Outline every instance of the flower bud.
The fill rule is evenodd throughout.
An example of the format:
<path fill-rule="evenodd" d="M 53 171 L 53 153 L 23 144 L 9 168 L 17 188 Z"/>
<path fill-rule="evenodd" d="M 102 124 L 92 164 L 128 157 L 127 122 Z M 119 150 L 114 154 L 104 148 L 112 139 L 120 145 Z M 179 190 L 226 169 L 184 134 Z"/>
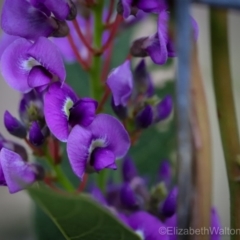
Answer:
<path fill-rule="evenodd" d="M 158 103 L 156 107 L 155 105 L 156 113 L 156 117 L 155 121 L 158 122 L 164 120 L 169 117 L 172 111 L 173 107 L 173 102 L 171 96 L 166 96 L 163 100 Z"/>
<path fill-rule="evenodd" d="M 67 21 L 61 21 L 57 19 L 53 18 L 51 19 L 55 20 L 56 23 L 58 27 L 52 34 L 53 37 L 64 37 L 68 35 L 69 33 L 69 28 L 66 22 Z"/>
<path fill-rule="evenodd" d="M 152 124 L 153 120 L 153 114 L 152 107 L 149 105 L 148 105 L 138 113 L 136 117 L 136 123 L 137 127 L 142 128 L 146 128 L 150 126 Z"/>
<path fill-rule="evenodd" d="M 34 121 L 31 126 L 29 132 L 29 141 L 35 146 L 40 146 L 44 143 L 45 137 L 43 134 L 39 125 L 36 121 Z"/>
<path fill-rule="evenodd" d="M 167 218 L 171 217 L 175 214 L 177 205 L 177 199 L 178 191 L 177 186 L 171 190 L 167 197 L 161 205 L 160 207 L 160 211 L 161 215 L 162 215 Z"/>
<path fill-rule="evenodd" d="M 143 46 L 145 46 L 147 41 L 148 41 L 148 37 L 143 37 L 138 39 L 133 42 L 131 47 L 130 50 L 131 55 L 135 57 L 146 57 L 148 56 L 148 52 L 147 52 L 145 47 Z"/>
<path fill-rule="evenodd" d="M 122 204 L 126 207 L 129 208 L 137 208 L 139 204 L 138 203 L 137 197 L 135 193 L 131 187 L 130 184 L 126 183 L 122 186 L 120 193 L 120 196 Z"/>
<path fill-rule="evenodd" d="M 130 181 L 135 177 L 137 177 L 138 173 L 137 174 L 137 170 L 131 158 L 127 156 L 123 161 L 122 170 L 123 178 L 125 182 L 129 182 Z"/>
<path fill-rule="evenodd" d="M 68 2 L 69 8 L 69 14 L 67 18 L 67 20 L 74 20 L 76 18 L 77 14 L 77 9 L 74 3 L 72 2 L 74 1 L 69 0 L 69 4 Z"/>
<path fill-rule="evenodd" d="M 25 138 L 27 133 L 25 126 L 18 120 L 14 117 L 7 111 L 5 111 L 4 118 L 4 124 L 6 128 L 10 134 L 19 138 Z"/>
<path fill-rule="evenodd" d="M 114 112 L 118 117 L 119 119 L 123 120 L 127 117 L 128 111 L 127 112 L 127 107 L 124 106 L 120 104 L 121 105 L 116 106 L 114 103 L 113 97 L 111 100 L 111 105 Z"/>

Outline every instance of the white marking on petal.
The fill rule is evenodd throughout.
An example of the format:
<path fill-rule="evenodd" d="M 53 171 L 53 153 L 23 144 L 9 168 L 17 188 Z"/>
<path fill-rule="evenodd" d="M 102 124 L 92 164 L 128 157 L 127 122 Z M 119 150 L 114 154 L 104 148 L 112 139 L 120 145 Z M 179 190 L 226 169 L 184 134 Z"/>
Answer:
<path fill-rule="evenodd" d="M 37 60 L 31 57 L 29 58 L 28 59 L 23 61 L 21 65 L 22 69 L 27 70 L 25 71 L 29 71 L 35 66 L 41 65 Z"/>
<path fill-rule="evenodd" d="M 134 232 L 139 236 L 141 240 L 144 240 L 145 239 L 144 234 L 145 233 L 141 230 L 139 229 Z"/>
<path fill-rule="evenodd" d="M 64 101 L 63 109 L 62 109 L 64 113 L 67 117 L 68 119 L 70 115 L 70 110 L 73 106 L 74 104 L 71 98 L 67 97 L 69 98 L 66 98 L 65 103 Z"/>

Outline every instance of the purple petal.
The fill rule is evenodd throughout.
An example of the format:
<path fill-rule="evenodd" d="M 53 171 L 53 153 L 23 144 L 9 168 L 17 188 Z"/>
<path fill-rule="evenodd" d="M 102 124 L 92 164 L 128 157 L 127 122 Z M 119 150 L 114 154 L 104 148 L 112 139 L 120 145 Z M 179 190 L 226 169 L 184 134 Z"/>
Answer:
<path fill-rule="evenodd" d="M 24 0 L 5 0 L 2 11 L 1 25 L 3 30 L 7 33 L 11 35 L 19 36 L 25 38 L 35 40 L 42 36 L 48 37 L 57 27 L 57 25 L 53 26 L 48 17 L 43 13 L 36 8 L 33 7 L 28 1 Z"/>
<path fill-rule="evenodd" d="M 139 205 L 138 204 L 137 198 L 133 190 L 130 185 L 131 184 L 125 183 L 122 187 L 120 192 L 120 196 L 122 204 L 126 207 L 129 208 L 135 208 Z"/>
<path fill-rule="evenodd" d="M 83 176 L 85 172 L 87 163 L 89 156 L 89 149 L 91 145 L 92 139 L 92 133 L 88 130 L 78 125 L 76 125 L 72 130 L 69 136 L 67 144 L 67 152 L 70 163 L 73 170 L 76 175 L 81 179 Z"/>
<path fill-rule="evenodd" d="M 95 139 L 100 139 L 98 138 L 104 139 L 107 145 L 106 148 L 114 153 L 114 154 L 116 158 L 120 158 L 124 156 L 127 152 L 130 146 L 130 141 L 129 136 L 127 132 L 121 122 L 115 118 L 109 115 L 105 114 L 98 114 L 92 123 L 88 128 L 92 133 Z"/>
<path fill-rule="evenodd" d="M 34 67 L 33 67 L 29 74 L 28 79 L 28 83 L 31 88 L 34 88 L 46 85 L 50 83 L 52 78 L 52 76 L 44 67 L 40 66 L 36 66 Z"/>
<path fill-rule="evenodd" d="M 2 55 L 1 60 L 1 71 L 3 76 L 5 80 L 9 86 L 16 90 L 24 93 L 28 92 L 32 89 L 31 88 L 28 84 L 28 80 L 27 82 L 29 71 L 31 70 L 31 66 L 29 66 L 29 61 L 32 62 L 32 61 L 28 55 L 27 56 L 27 51 L 31 45 L 31 42 L 30 42 L 25 39 L 19 38 L 10 45 L 7 48 Z"/>
<path fill-rule="evenodd" d="M 44 12 L 49 18 L 51 14 L 51 11 L 44 5 L 44 1 L 46 0 L 30 0 L 31 5 L 38 9 L 42 12 Z"/>
<path fill-rule="evenodd" d="M 12 43 L 19 38 L 19 37 L 6 34 L 7 33 L 3 33 L 0 40 L 0 59 L 2 55 L 6 48 Z"/>
<path fill-rule="evenodd" d="M 147 47 L 146 49 L 153 62 L 156 64 L 162 65 L 162 64 L 166 63 L 166 62 L 168 58 L 167 46 L 168 36 L 168 19 L 169 17 L 167 12 L 166 11 L 162 11 L 159 15 L 158 20 L 158 33 L 153 36 L 150 37 L 148 41 L 149 42 Z"/>
<path fill-rule="evenodd" d="M 64 63 L 62 59 L 61 54 L 59 50 L 54 43 L 49 40 L 49 39 L 42 37 L 41 37 L 37 39 L 37 41 L 28 49 L 28 54 L 35 59 L 46 69 L 52 74 L 57 76 L 61 82 L 64 82 L 66 77 L 66 71 L 64 65 Z"/>
<path fill-rule="evenodd" d="M 157 116 L 156 121 L 159 121 L 164 120 L 168 117 L 169 117 L 171 113 L 173 108 L 173 103 L 172 98 L 171 96 L 167 96 L 161 101 L 160 102 L 156 107 L 157 111 Z"/>
<path fill-rule="evenodd" d="M 122 105 L 120 105 L 116 106 L 114 103 L 114 101 L 112 97 L 111 100 L 111 106 L 114 112 L 118 117 L 118 118 L 122 119 L 122 120 L 127 118 L 128 110 L 127 112 L 127 107 Z"/>
<path fill-rule="evenodd" d="M 129 224 L 131 228 L 132 228 L 140 234 L 138 235 L 142 235 L 143 238 L 141 239 L 148 240 L 168 240 L 168 238 L 167 233 L 161 235 L 158 230 L 162 227 L 164 227 L 163 223 L 155 217 L 148 213 L 143 211 L 139 211 L 137 212 L 132 214 L 129 218 Z"/>
<path fill-rule="evenodd" d="M 168 233 L 170 233 L 169 236 L 169 240 L 177 240 L 178 236 L 177 233 L 176 229 L 177 231 L 177 216 L 176 214 L 171 217 L 166 219 L 164 223 L 165 223 L 166 227 L 168 228 L 170 232 Z"/>
<path fill-rule="evenodd" d="M 77 124 L 86 127 L 91 124 L 94 119 L 96 114 L 96 110 L 98 105 L 97 101 L 94 100 L 90 98 L 82 98 L 76 102 L 70 110 L 69 123 L 73 126 Z"/>
<path fill-rule="evenodd" d="M 131 12 L 131 7 L 133 0 L 120 0 L 118 4 L 117 10 L 119 14 L 123 15 L 124 18 L 126 18 L 130 16 Z"/>
<path fill-rule="evenodd" d="M 176 213 L 177 203 L 177 199 L 178 191 L 177 187 L 174 187 L 170 192 L 167 197 L 164 201 L 161 207 L 160 211 L 163 216 L 167 218 L 171 217 Z"/>
<path fill-rule="evenodd" d="M 94 200 L 96 200 L 102 205 L 106 206 L 108 205 L 104 196 L 100 190 L 99 188 L 95 187 L 94 187 L 91 192 L 91 194 Z"/>
<path fill-rule="evenodd" d="M 36 180 L 35 174 L 33 170 L 31 165 L 23 161 L 23 159 L 16 153 L 5 148 L 2 148 L 1 152 L 0 153 L 0 162 L 6 182 L 7 185 L 10 193 L 15 193 L 25 188 L 31 184 Z"/>
<path fill-rule="evenodd" d="M 111 169 L 113 168 L 115 161 L 115 157 L 114 153 L 108 150 L 109 149 L 101 148 L 97 148 L 92 152 L 91 157 L 90 164 L 93 165 L 94 169 L 98 172 L 104 169 L 109 167 L 109 165 Z M 115 168 L 116 170 L 116 165 Z"/>
<path fill-rule="evenodd" d="M 166 9 L 166 4 L 164 0 L 138 0 L 136 5 L 137 7 L 145 12 L 158 13 L 165 9 Z"/>
<path fill-rule="evenodd" d="M 136 116 L 136 123 L 139 128 L 146 128 L 150 126 L 152 124 L 153 120 L 153 111 L 151 106 L 150 105 L 146 105 Z"/>
<path fill-rule="evenodd" d="M 66 142 L 69 134 L 69 125 L 68 121 L 70 112 L 70 109 L 74 104 L 77 100 L 77 97 L 71 88 L 65 84 L 61 87 L 60 83 L 53 83 L 49 88 L 44 97 L 44 113 L 47 125 L 54 136 L 61 141 Z"/>
<path fill-rule="evenodd" d="M 5 178 L 3 172 L 1 165 L 0 163 L 0 186 L 7 186 Z"/>
<path fill-rule="evenodd" d="M 130 67 L 130 61 L 128 60 L 118 67 L 113 70 L 108 77 L 107 82 L 107 84 L 111 90 L 113 95 L 114 103 L 117 106 L 121 104 L 121 105 L 126 106 L 129 99 L 132 93 L 133 87 L 133 79 Z"/>
<path fill-rule="evenodd" d="M 128 156 L 126 156 L 123 161 L 122 170 L 123 180 L 126 182 L 130 182 L 134 177 L 138 176 L 138 173 L 135 165 L 131 158 Z"/>
<path fill-rule="evenodd" d="M 9 133 L 17 137 L 21 138 L 25 138 L 27 134 L 26 128 L 24 126 L 21 122 L 14 117 L 7 111 L 5 111 L 4 116 L 4 124 Z"/>
<path fill-rule="evenodd" d="M 44 3 L 45 6 L 53 13 L 56 18 L 60 20 L 64 20 L 67 19 L 67 18 L 70 13 L 70 8 L 66 0 L 45 0 Z"/>
<path fill-rule="evenodd" d="M 144 60 L 141 60 L 137 66 L 134 72 L 134 81 L 136 84 L 137 92 L 141 94 L 148 95 L 146 96 L 150 97 L 152 96 L 154 92 L 154 88 L 152 80 L 150 75 L 147 70 L 146 65 Z"/>
<path fill-rule="evenodd" d="M 33 121 L 31 126 L 29 130 L 29 140 L 33 145 L 37 146 L 41 146 L 44 142 L 45 138 L 38 123 L 35 121 Z"/>

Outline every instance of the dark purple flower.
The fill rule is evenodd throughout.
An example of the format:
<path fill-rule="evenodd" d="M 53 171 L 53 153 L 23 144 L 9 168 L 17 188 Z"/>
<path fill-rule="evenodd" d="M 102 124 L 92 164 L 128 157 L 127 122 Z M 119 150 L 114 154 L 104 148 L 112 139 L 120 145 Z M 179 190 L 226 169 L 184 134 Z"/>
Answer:
<path fill-rule="evenodd" d="M 166 227 L 165 226 L 160 220 L 148 213 L 143 211 L 139 211 L 134 213 L 128 218 L 129 226 L 142 238 L 140 239 L 149 240 L 167 240 L 168 238 L 167 233 L 161 235 L 158 230 L 162 227 Z"/>
<path fill-rule="evenodd" d="M 25 39 L 18 39 L 11 44 L 7 48 L 2 55 L 1 60 L 1 66 L 2 74 L 6 82 L 14 89 L 23 93 L 28 93 L 32 88 L 46 87 L 50 82 L 54 80 L 58 80 L 61 82 L 65 82 L 66 73 L 63 61 L 60 52 L 52 42 L 46 38 L 40 37 L 33 43 Z"/>
<path fill-rule="evenodd" d="M 7 111 L 5 111 L 4 116 L 4 124 L 6 128 L 10 134 L 20 138 L 25 138 L 27 134 L 27 132 L 25 126 L 18 120 L 14 117 Z"/>
<path fill-rule="evenodd" d="M 157 122 L 164 120 L 169 117 L 172 112 L 173 108 L 173 102 L 172 97 L 167 95 L 154 107 L 155 114 L 154 121 Z"/>
<path fill-rule="evenodd" d="M 32 121 L 38 121 L 42 122 L 44 118 L 43 113 L 43 105 L 42 94 L 37 92 L 34 90 L 22 95 L 22 97 L 20 101 L 18 110 L 21 121 L 25 124 L 23 125 L 29 126 Z"/>
<path fill-rule="evenodd" d="M 137 196 L 131 187 L 129 183 L 124 183 L 120 191 L 120 195 L 121 203 L 127 208 L 134 209 L 140 206 L 139 205 L 139 204 Z"/>
<path fill-rule="evenodd" d="M 86 127 L 91 124 L 95 116 L 97 106 L 97 102 L 95 100 L 88 98 L 83 98 L 79 99 L 72 89 L 67 85 L 65 84 L 61 86 L 59 83 L 53 83 L 45 94 L 44 99 L 44 113 L 46 122 L 50 130 L 54 135 L 55 137 L 64 142 L 66 142 L 68 138 L 71 128 L 77 124 Z"/>
<path fill-rule="evenodd" d="M 148 71 L 147 70 L 146 65 L 144 60 L 141 60 L 137 66 L 134 72 L 134 76 L 135 90 L 137 93 L 138 94 L 142 94 L 148 96 L 146 97 L 150 97 L 153 96 L 154 92 L 154 87 L 152 79 Z"/>
<path fill-rule="evenodd" d="M 107 82 L 108 87 L 111 89 L 115 106 L 120 106 L 118 105 L 126 106 L 129 99 L 130 99 L 133 89 L 133 78 L 130 66 L 130 61 L 128 60 L 123 63 L 123 64 L 112 70 L 108 77 Z"/>
<path fill-rule="evenodd" d="M 74 127 L 69 135 L 67 146 L 67 151 L 71 166 L 76 175 L 80 178 L 82 178 L 85 171 L 91 172 L 94 171 L 100 172 L 99 171 L 105 168 L 116 169 L 115 160 L 124 156 L 127 152 L 130 146 L 130 141 L 129 136 L 123 125 L 115 118 L 109 115 L 105 114 L 98 114 L 94 120 L 88 127 L 84 128 L 78 125 Z"/>
<path fill-rule="evenodd" d="M 151 106 L 150 105 L 146 105 L 136 116 L 136 124 L 138 128 L 146 128 L 150 126 L 152 124 L 153 120 L 153 111 Z"/>
<path fill-rule="evenodd" d="M 40 146 L 44 143 L 45 139 L 45 137 L 37 121 L 33 121 L 31 126 L 29 130 L 29 141 L 35 146 Z"/>
<path fill-rule="evenodd" d="M 28 163 L 24 161 L 21 157 L 21 156 L 14 152 L 5 148 L 2 148 L 0 154 L 0 178 L 1 184 L 8 186 L 9 192 L 11 193 L 15 193 L 27 187 L 36 181 L 39 177 L 39 170 L 40 168 L 34 164 Z"/>
<path fill-rule="evenodd" d="M 162 204 L 161 202 L 160 210 L 160 214 L 166 218 L 172 217 L 176 212 L 177 204 L 177 199 L 178 191 L 177 187 L 174 187 L 169 193 L 167 197 L 166 198 Z"/>
<path fill-rule="evenodd" d="M 122 169 L 122 173 L 124 182 L 129 182 L 133 179 L 138 176 L 138 173 L 134 163 L 133 163 L 132 159 L 128 156 L 126 156 L 123 161 Z"/>

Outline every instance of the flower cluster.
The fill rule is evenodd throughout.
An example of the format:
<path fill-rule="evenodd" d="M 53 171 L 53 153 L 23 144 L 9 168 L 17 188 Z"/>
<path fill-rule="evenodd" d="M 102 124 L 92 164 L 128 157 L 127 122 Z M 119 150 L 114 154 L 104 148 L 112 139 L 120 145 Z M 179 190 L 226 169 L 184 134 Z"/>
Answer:
<path fill-rule="evenodd" d="M 135 166 L 131 158 L 127 156 L 123 161 L 122 172 L 122 183 L 118 184 L 119 185 L 109 183 L 105 196 L 101 192 L 98 188 L 94 187 L 92 191 L 93 200 L 94 199 L 104 206 L 129 227 L 133 229 L 142 239 L 149 240 L 156 240 L 169 239 L 173 240 L 177 239 L 177 230 L 168 236 L 167 229 L 177 229 L 177 217 L 176 213 L 177 205 L 178 188 L 174 184 L 172 180 L 172 169 L 168 160 L 163 160 L 159 168 L 158 180 L 156 184 L 148 191 L 146 180 L 139 175 Z M 220 219 L 214 206 L 211 210 L 211 229 L 221 229 Z M 211 238 L 212 239 L 220 239 L 220 235 L 213 232 Z M 166 228 L 165 232 L 159 232 L 161 228 Z"/>

